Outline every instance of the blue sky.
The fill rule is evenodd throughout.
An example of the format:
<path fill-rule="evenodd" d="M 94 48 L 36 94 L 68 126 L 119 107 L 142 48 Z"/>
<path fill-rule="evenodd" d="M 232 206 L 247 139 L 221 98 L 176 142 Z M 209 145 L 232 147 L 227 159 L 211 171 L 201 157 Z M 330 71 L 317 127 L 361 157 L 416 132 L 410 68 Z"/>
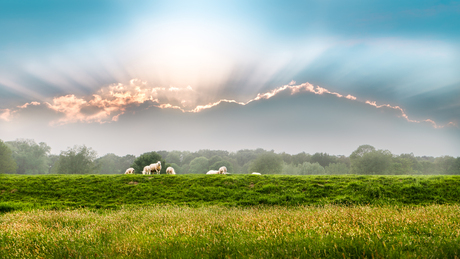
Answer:
<path fill-rule="evenodd" d="M 412 152 L 417 155 L 460 155 L 460 31 L 460 1 L 176 1 L 0 1 L 0 139 L 32 138 L 51 144 L 53 154 L 76 144 L 86 144 L 100 153 L 137 154 L 153 150 L 195 150 L 204 148 L 234 150 L 260 147 L 281 152 L 324 152 L 348 155 L 361 144 L 370 144 L 397 154 Z M 273 98 L 255 98 L 259 94 L 270 93 L 275 90 Z M 153 145 L 143 142 L 156 136 L 163 136 Z M 103 136 L 123 138 L 118 145 Z M 289 85 L 284 91 L 275 91 Z"/>

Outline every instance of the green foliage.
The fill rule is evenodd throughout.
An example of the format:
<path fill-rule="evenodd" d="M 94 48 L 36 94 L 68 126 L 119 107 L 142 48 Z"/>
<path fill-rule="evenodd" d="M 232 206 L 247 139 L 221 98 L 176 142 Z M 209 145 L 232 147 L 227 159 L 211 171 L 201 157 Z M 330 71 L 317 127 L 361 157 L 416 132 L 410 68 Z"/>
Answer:
<path fill-rule="evenodd" d="M 419 162 L 419 171 L 423 174 L 431 174 L 429 175 L 439 174 L 439 173 L 436 167 L 436 164 L 430 161 L 424 160 L 420 161 Z"/>
<path fill-rule="evenodd" d="M 18 140 L 7 142 L 7 144 L 11 149 L 13 158 L 16 162 L 17 166 L 17 174 L 49 174 L 48 156 L 50 152 L 51 148 L 49 146 L 42 142 L 38 144 L 33 140 L 27 139 L 18 139 Z"/>
<path fill-rule="evenodd" d="M 331 175 L 338 175 L 349 174 L 349 169 L 347 165 L 343 163 L 332 163 L 325 167 L 326 174 Z"/>
<path fill-rule="evenodd" d="M 182 155 L 182 165 L 186 164 L 189 165 L 191 161 L 195 158 L 199 156 L 197 153 L 192 153 L 188 151 L 183 151 L 181 155 Z"/>
<path fill-rule="evenodd" d="M 293 163 L 292 162 L 292 155 L 288 154 L 284 152 L 280 154 L 279 154 L 284 162 L 284 163 L 289 164 Z"/>
<path fill-rule="evenodd" d="M 295 165 L 300 165 L 304 163 L 305 162 L 310 162 L 311 160 L 311 155 L 304 152 L 297 154 L 292 156 L 292 163 Z"/>
<path fill-rule="evenodd" d="M 203 174 L 207 172 L 208 170 L 209 165 L 208 160 L 206 157 L 198 157 L 194 159 L 190 162 L 190 164 L 189 173 L 194 174 Z"/>
<path fill-rule="evenodd" d="M 250 150 L 244 149 L 246 150 L 239 150 L 235 155 L 235 157 L 237 161 L 239 166 L 243 166 L 254 160 L 260 155 L 267 152 L 268 151 L 266 151 L 262 149 Z"/>
<path fill-rule="evenodd" d="M 283 163 L 282 168 L 282 174 L 285 175 L 300 175 L 299 168 L 299 166 L 295 166 L 294 164 Z"/>
<path fill-rule="evenodd" d="M 394 157 L 393 160 L 390 170 L 391 174 L 397 175 L 412 174 L 414 173 L 413 167 L 414 161 L 411 159 L 404 156 L 400 156 L 398 157 Z"/>
<path fill-rule="evenodd" d="M 234 173 L 233 165 L 230 162 L 222 160 L 216 162 L 210 166 L 209 167 L 208 169 L 211 170 L 218 170 L 220 167 L 225 166 L 227 168 L 227 172 L 230 173 Z"/>
<path fill-rule="evenodd" d="M 108 154 L 104 156 L 96 159 L 95 162 L 100 171 L 98 172 L 101 174 L 123 174 L 133 163 L 136 157 L 132 155 L 127 155 L 123 157 L 120 157 L 114 154 Z"/>
<path fill-rule="evenodd" d="M 435 159 L 435 163 L 438 168 L 438 170 L 444 174 L 454 174 L 456 173 L 455 170 L 456 159 L 454 157 L 448 156 L 441 156 L 443 157 L 438 157 Z"/>
<path fill-rule="evenodd" d="M 173 152 L 169 152 L 167 156 L 165 157 L 165 161 L 172 164 L 173 163 L 179 165 L 181 165 L 182 155 L 180 151 L 171 151 Z"/>
<path fill-rule="evenodd" d="M 283 165 L 282 174 L 291 175 L 322 175 L 326 174 L 331 175 L 336 175 L 347 174 L 349 173 L 349 169 L 346 164 L 340 163 L 331 163 L 325 168 L 317 163 L 313 163 L 305 162 L 297 166 L 292 164 L 288 164 L 284 163 Z"/>
<path fill-rule="evenodd" d="M 211 171 L 211 166 L 215 164 L 217 162 L 222 161 L 222 157 L 215 155 L 208 159 L 208 165 L 210 165 L 210 168 L 209 168 Z"/>
<path fill-rule="evenodd" d="M 345 174 L 349 173 L 362 174 L 425 175 L 460 174 L 460 159 L 449 156 L 436 157 L 416 157 L 412 154 L 392 155 L 389 151 L 376 149 L 369 145 L 362 145 L 349 156 L 333 156 L 326 153 L 317 153 L 311 155 L 304 152 L 292 155 L 286 153 L 276 154 L 272 151 L 267 151 L 262 149 L 250 150 L 246 149 L 231 153 L 220 150 L 200 150 L 196 152 L 182 151 L 160 151 L 146 153 L 137 158 L 131 155 L 120 157 L 113 154 L 108 154 L 102 157 L 89 159 L 95 163 L 94 168 L 86 172 L 106 174 L 123 174 L 128 167 L 135 167 L 135 174 L 141 174 L 144 166 L 161 161 L 162 165 L 161 173 L 164 174 L 168 164 L 174 165 L 176 172 L 180 174 L 186 174 L 190 173 L 203 174 L 210 169 L 216 170 L 221 166 L 226 166 L 229 172 L 236 174 L 247 174 L 248 172 L 270 170 L 264 174 Z M 13 158 L 18 167 L 18 174 L 55 174 L 68 173 L 66 165 L 61 167 L 59 163 L 67 161 L 61 156 L 77 156 L 69 151 L 62 152 L 60 156 L 49 154 L 49 147 L 44 143 L 37 144 L 32 140 L 18 140 L 6 143 L 11 150 Z M 272 154 L 275 160 L 266 162 L 256 161 L 266 154 Z M 265 166 L 272 162 L 277 165 Z M 281 167 L 277 166 L 281 159 Z"/>
<path fill-rule="evenodd" d="M 454 174 L 460 175 L 460 157 L 457 157 L 454 165 L 453 166 L 453 170 Z"/>
<path fill-rule="evenodd" d="M 370 153 L 376 151 L 375 147 L 374 147 L 370 145 L 361 145 L 350 155 L 350 159 L 355 159 L 361 157 L 363 157 L 365 154 Z"/>
<path fill-rule="evenodd" d="M 62 151 L 57 162 L 58 163 L 57 172 L 59 174 L 93 174 L 98 173 L 99 169 L 94 162 L 98 154 L 93 150 L 84 145 L 82 146 L 75 146 L 72 148 L 70 148 L 66 151 Z"/>
<path fill-rule="evenodd" d="M 151 164 L 156 163 L 161 160 L 161 167 L 160 174 L 166 174 L 166 163 L 158 153 L 154 152 L 148 152 L 143 154 L 136 158 L 131 166 L 135 170 L 134 173 L 137 174 L 142 174 L 143 169 L 145 166 L 149 166 Z"/>
<path fill-rule="evenodd" d="M 326 173 L 324 168 L 318 163 L 314 163 L 304 162 L 303 164 L 299 166 L 299 174 L 302 175 L 323 175 Z"/>
<path fill-rule="evenodd" d="M 12 174 L 16 173 L 17 165 L 12 155 L 12 152 L 8 145 L 6 144 L 1 140 L 0 141 L 0 174 L 9 173 L 7 174 Z"/>
<path fill-rule="evenodd" d="M 387 150 L 375 150 L 375 148 L 369 145 L 362 145 L 350 155 L 351 165 L 351 173 L 356 174 L 389 174 L 392 163 L 392 154 Z"/>
<path fill-rule="evenodd" d="M 338 159 L 337 158 L 337 157 L 329 155 L 326 153 L 316 153 L 312 156 L 311 157 L 310 162 L 313 163 L 317 163 L 321 165 L 323 167 L 325 167 L 332 163 L 336 163 Z"/>
<path fill-rule="evenodd" d="M 58 155 L 50 154 L 48 157 L 48 162 L 49 174 L 58 174 L 59 163 L 58 163 L 60 156 Z"/>
<path fill-rule="evenodd" d="M 174 163 L 169 164 L 167 165 L 170 166 L 174 168 L 176 174 L 184 174 L 182 167 L 181 167 L 178 165 Z"/>
<path fill-rule="evenodd" d="M 272 152 L 267 152 L 259 155 L 251 164 L 248 171 L 250 173 L 254 172 L 258 172 L 264 174 L 280 174 L 282 171 L 282 165 L 283 161 L 280 156 Z"/>

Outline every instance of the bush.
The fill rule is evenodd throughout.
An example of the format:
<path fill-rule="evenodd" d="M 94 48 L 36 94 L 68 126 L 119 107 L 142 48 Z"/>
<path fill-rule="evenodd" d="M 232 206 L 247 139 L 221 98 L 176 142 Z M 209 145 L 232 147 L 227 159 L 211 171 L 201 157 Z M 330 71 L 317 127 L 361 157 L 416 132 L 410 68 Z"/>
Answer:
<path fill-rule="evenodd" d="M 282 172 L 282 174 L 291 175 L 300 175 L 300 173 L 299 166 L 296 166 L 292 164 L 283 163 Z"/>
<path fill-rule="evenodd" d="M 10 149 L 4 142 L 0 140 L 0 174 L 5 173 L 16 173 L 17 165 L 13 158 L 12 153 Z"/>
<path fill-rule="evenodd" d="M 175 163 L 170 163 L 172 164 L 168 164 L 168 166 L 173 167 L 175 172 L 177 173 L 175 174 L 183 174 L 183 170 L 182 167 L 181 167 Z"/>
<path fill-rule="evenodd" d="M 94 150 L 83 145 L 84 146 L 76 146 L 66 151 L 62 151 L 59 157 L 57 171 L 60 174 L 95 174 L 99 171 L 94 161 L 96 160 L 97 154 Z"/>
<path fill-rule="evenodd" d="M 281 157 L 278 155 L 272 152 L 268 152 L 260 155 L 253 161 L 249 167 L 248 173 L 257 172 L 259 172 L 263 174 L 280 174 L 282 171 L 282 165 L 283 161 Z"/>
<path fill-rule="evenodd" d="M 299 173 L 302 175 L 324 175 L 325 173 L 325 169 L 318 163 L 314 163 L 304 162 L 303 164 L 298 167 L 300 168 Z"/>
<path fill-rule="evenodd" d="M 326 173 L 326 174 L 331 175 L 349 174 L 349 169 L 346 164 L 340 163 L 332 163 L 325 167 Z"/>
<path fill-rule="evenodd" d="M 161 160 L 161 165 L 162 167 L 160 173 L 161 174 L 166 174 L 166 163 L 158 153 L 154 152 L 149 152 L 141 155 L 137 158 L 136 158 L 131 166 L 135 170 L 135 174 L 142 174 L 143 168 L 151 164 L 156 163 Z"/>
<path fill-rule="evenodd" d="M 227 168 L 227 172 L 230 173 L 234 173 L 233 165 L 230 162 L 222 160 L 216 162 L 209 167 L 209 170 L 218 170 L 220 167 L 225 166 Z"/>
<path fill-rule="evenodd" d="M 209 165 L 208 164 L 208 159 L 205 157 L 197 157 L 190 162 L 189 173 L 194 174 L 202 174 L 207 172 L 208 170 Z"/>

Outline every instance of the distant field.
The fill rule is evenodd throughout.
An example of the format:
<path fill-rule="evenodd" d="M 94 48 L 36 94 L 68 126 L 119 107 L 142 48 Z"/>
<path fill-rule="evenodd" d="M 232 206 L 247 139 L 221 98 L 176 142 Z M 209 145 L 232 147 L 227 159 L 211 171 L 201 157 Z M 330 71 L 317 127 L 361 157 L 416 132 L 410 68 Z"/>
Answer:
<path fill-rule="evenodd" d="M 246 175 L 153 175 L 149 176 L 137 175 L 46 175 L 34 176 L 0 175 L 0 212 L 36 209 L 65 209 L 86 208 L 95 209 L 132 207 L 152 205 L 184 205 L 195 207 L 212 205 L 229 206 L 253 206 L 257 205 L 272 206 L 324 205 L 328 204 L 345 205 L 409 205 L 460 204 L 460 176 L 358 176 L 354 175 L 336 176 L 288 176 L 266 175 L 262 176 Z"/>
<path fill-rule="evenodd" d="M 92 211 L 88 209 L 53 211 L 15 212 L 0 214 L 0 258 L 458 258 L 460 254 L 460 205 L 432 205 L 412 207 L 406 206 L 399 207 L 391 206 L 350 206 L 326 205 L 324 206 L 307 206 L 285 207 L 276 206 L 254 207 L 234 207 L 208 206 L 193 208 L 186 206 L 158 206 L 113 210 L 104 210 Z"/>

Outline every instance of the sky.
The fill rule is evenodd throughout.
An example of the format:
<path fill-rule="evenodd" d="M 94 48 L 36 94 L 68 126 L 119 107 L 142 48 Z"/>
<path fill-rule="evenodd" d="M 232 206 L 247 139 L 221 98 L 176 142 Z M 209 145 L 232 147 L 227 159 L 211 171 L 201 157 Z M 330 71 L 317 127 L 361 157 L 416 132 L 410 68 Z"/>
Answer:
<path fill-rule="evenodd" d="M 0 140 L 30 139 L 47 143 L 55 155 L 75 145 L 85 145 L 92 148 L 101 156 L 108 153 L 137 155 L 156 150 L 185 150 L 214 149 L 233 151 L 260 148 L 293 154 L 323 152 L 335 155 L 349 155 L 360 145 L 369 144 L 379 149 L 389 149 L 393 154 L 412 153 L 417 156 L 460 156 L 460 14 L 460 1 L 236 1 L 132 1 L 58 0 L 30 1 L 1 0 L 0 8 Z"/>

